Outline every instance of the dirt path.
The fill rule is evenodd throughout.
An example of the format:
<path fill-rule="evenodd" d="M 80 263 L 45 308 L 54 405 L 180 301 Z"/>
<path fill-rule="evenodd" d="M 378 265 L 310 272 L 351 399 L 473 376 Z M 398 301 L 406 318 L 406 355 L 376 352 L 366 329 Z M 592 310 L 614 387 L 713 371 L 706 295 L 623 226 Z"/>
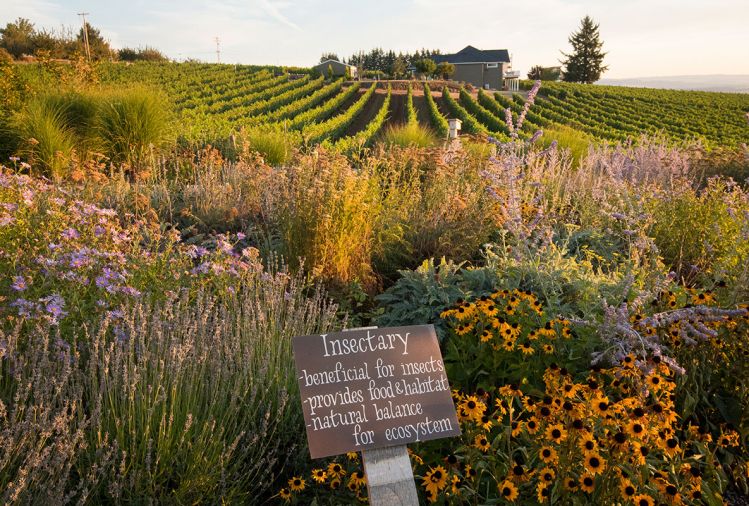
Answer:
<path fill-rule="evenodd" d="M 428 106 L 424 97 L 422 93 L 419 95 L 414 95 L 413 100 L 414 106 L 416 110 L 419 124 L 424 125 L 431 126 L 431 120 L 428 109 Z"/>
<path fill-rule="evenodd" d="M 369 100 L 363 109 L 349 126 L 345 134 L 346 136 L 353 135 L 366 128 L 367 125 L 377 113 L 384 102 L 385 96 L 385 92 L 378 89 Z M 360 97 L 363 91 L 356 96 Z"/>
<path fill-rule="evenodd" d="M 388 119 L 386 122 L 385 127 L 392 125 L 398 125 L 406 123 L 406 112 L 407 94 L 403 93 L 395 93 L 394 89 L 391 95 L 390 110 Z"/>

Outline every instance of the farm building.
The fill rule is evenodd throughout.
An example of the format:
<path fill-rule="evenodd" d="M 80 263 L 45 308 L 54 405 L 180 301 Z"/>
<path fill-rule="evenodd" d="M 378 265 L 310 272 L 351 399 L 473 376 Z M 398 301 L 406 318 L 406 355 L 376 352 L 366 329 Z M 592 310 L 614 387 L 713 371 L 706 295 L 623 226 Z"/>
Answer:
<path fill-rule="evenodd" d="M 349 76 L 353 79 L 357 79 L 358 75 L 357 67 L 355 66 L 346 64 L 336 60 L 328 59 L 312 67 L 322 75 L 327 76 L 329 67 L 331 69 L 334 76 L 343 76 L 347 75 L 347 68 L 349 72 Z"/>
<path fill-rule="evenodd" d="M 455 72 L 452 78 L 458 81 L 463 81 L 482 88 L 516 90 L 519 83 L 519 72 L 511 71 L 511 59 L 507 49 L 489 50 L 481 50 L 469 45 L 455 54 L 436 55 L 431 58 L 437 63 L 447 62 L 455 65 Z"/>

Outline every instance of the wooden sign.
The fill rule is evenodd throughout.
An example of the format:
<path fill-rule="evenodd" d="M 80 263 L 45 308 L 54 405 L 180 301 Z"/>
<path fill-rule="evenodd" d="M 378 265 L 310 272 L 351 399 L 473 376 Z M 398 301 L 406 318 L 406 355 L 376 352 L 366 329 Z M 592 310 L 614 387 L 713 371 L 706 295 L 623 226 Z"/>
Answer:
<path fill-rule="evenodd" d="M 460 429 L 435 331 L 432 325 L 357 330 L 319 335 L 295 337 L 292 342 L 311 458 L 318 458 L 351 452 L 368 450 L 460 435 Z"/>

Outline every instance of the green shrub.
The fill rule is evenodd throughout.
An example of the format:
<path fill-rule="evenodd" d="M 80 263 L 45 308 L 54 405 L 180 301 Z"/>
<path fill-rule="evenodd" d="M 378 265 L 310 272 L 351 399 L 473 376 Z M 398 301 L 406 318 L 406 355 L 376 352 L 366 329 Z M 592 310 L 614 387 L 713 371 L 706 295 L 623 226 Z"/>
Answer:
<path fill-rule="evenodd" d="M 123 91 L 112 91 L 104 94 L 97 121 L 98 133 L 103 142 L 107 154 L 116 163 L 124 163 L 136 170 L 144 167 L 152 158 L 153 153 L 164 145 L 170 134 L 168 110 L 162 98 L 143 88 L 133 88 Z"/>
<path fill-rule="evenodd" d="M 76 146 L 75 131 L 67 124 L 65 108 L 55 101 L 47 100 L 43 97 L 30 101 L 21 113 L 17 114 L 12 120 L 11 127 L 19 145 L 19 154 L 25 158 L 38 170 L 49 177 L 58 178 L 65 176 L 70 163 L 70 158 Z"/>
<path fill-rule="evenodd" d="M 739 289 L 736 294 L 737 300 L 743 300 L 749 292 L 746 285 L 749 275 L 749 193 L 734 183 L 721 178 L 712 178 L 704 189 L 697 191 L 690 188 L 652 196 L 647 206 L 654 218 L 649 233 L 654 239 L 666 263 L 690 283 L 699 279 L 702 283 L 722 280 Z"/>
<path fill-rule="evenodd" d="M 282 165 L 288 161 L 293 152 L 301 143 L 301 137 L 298 132 L 284 130 L 278 127 L 254 127 L 247 129 L 243 129 L 239 136 L 242 142 L 252 151 L 259 153 L 268 164 L 272 166 L 277 166 Z"/>
<path fill-rule="evenodd" d="M 394 145 L 402 147 L 414 146 L 422 148 L 435 146 L 438 142 L 434 133 L 429 129 L 424 127 L 417 123 L 410 122 L 404 125 L 390 126 L 385 130 L 381 141 L 387 145 Z"/>

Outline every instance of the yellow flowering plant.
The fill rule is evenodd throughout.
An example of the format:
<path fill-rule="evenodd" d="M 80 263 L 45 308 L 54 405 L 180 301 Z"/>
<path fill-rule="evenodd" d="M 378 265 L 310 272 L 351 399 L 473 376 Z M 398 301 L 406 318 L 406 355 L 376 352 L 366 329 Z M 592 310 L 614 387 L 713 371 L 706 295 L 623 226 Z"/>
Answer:
<path fill-rule="evenodd" d="M 575 340 L 582 331 L 563 318 L 551 318 L 533 293 L 505 290 L 470 301 L 461 301 L 441 314 L 450 323 L 445 356 L 463 436 L 458 440 L 442 440 L 423 444 L 418 450 L 425 464 L 416 466 L 425 500 L 430 503 L 468 504 L 537 503 L 586 504 L 720 504 L 729 478 L 723 465 L 727 452 L 746 456 L 741 435 L 724 423 L 700 425 L 695 417 L 682 417 L 683 402 L 678 396 L 685 378 L 659 357 L 629 353 L 613 363 L 589 367 L 590 359 L 581 354 Z M 698 291 L 683 290 L 664 295 L 652 310 L 661 303 L 675 310 L 697 301 L 713 302 L 710 296 L 700 297 Z M 747 319 L 746 313 L 709 322 L 710 329 L 737 336 Z M 648 315 L 632 315 L 632 326 L 647 333 Z M 717 338 L 702 344 L 712 347 L 723 341 Z M 653 333 L 666 334 L 669 328 L 653 328 Z M 731 467 L 746 474 L 746 464 Z M 439 480 L 433 479 L 435 469 L 440 469 Z M 673 324 L 689 325 L 686 319 Z"/>

